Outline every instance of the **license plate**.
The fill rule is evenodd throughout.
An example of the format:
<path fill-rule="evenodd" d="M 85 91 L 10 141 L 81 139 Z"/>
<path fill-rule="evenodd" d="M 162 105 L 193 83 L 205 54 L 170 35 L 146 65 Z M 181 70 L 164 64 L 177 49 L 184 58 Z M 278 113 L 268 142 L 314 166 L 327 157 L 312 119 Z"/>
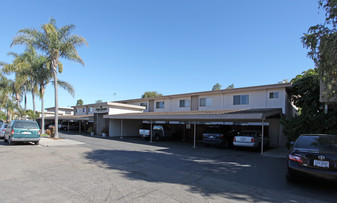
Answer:
<path fill-rule="evenodd" d="M 325 168 L 329 168 L 329 161 L 326 161 L 314 160 L 314 166 L 322 167 Z"/>
<path fill-rule="evenodd" d="M 238 141 L 243 142 L 250 142 L 251 139 L 249 138 L 242 137 L 241 139 L 240 137 Z"/>
<path fill-rule="evenodd" d="M 213 136 L 209 136 L 210 139 L 213 139 L 215 137 Z"/>
<path fill-rule="evenodd" d="M 31 134 L 31 132 L 22 132 L 22 134 Z"/>

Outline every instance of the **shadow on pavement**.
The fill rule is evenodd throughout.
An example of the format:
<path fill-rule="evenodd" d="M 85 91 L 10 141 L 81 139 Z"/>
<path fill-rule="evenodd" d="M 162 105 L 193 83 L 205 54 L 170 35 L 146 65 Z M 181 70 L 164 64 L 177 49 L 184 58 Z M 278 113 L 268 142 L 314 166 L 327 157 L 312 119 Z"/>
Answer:
<path fill-rule="evenodd" d="M 242 152 L 233 150 L 213 149 L 194 150 L 185 143 L 173 144 L 169 142 L 162 142 L 158 145 L 165 148 L 154 150 L 133 151 L 132 149 L 128 150 L 95 150 L 86 154 L 86 158 L 94 162 L 102 167 L 121 171 L 124 176 L 132 180 L 139 180 L 151 182 L 179 184 L 188 186 L 191 192 L 198 193 L 208 196 L 213 194 L 234 200 L 247 201 L 293 201 L 293 197 L 283 196 L 284 191 L 298 197 L 297 195 L 324 200 L 329 201 L 332 196 L 336 197 L 334 188 L 311 185 L 304 185 L 300 183 L 288 183 L 285 178 L 285 159 L 279 159 L 264 157 L 246 151 Z M 124 139 L 120 142 L 128 142 L 145 144 L 146 140 Z"/>

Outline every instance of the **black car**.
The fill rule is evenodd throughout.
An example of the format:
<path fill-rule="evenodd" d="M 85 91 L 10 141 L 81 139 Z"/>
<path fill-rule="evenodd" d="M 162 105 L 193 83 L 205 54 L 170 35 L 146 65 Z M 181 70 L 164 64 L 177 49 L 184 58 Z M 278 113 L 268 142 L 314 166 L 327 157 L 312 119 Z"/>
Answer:
<path fill-rule="evenodd" d="M 225 132 L 223 132 L 222 128 L 218 126 L 208 126 L 207 128 L 202 135 L 203 135 L 202 143 L 203 143 L 207 146 L 211 145 L 216 146 L 221 146 L 226 148 L 234 146 L 233 145 L 233 139 L 237 134 L 237 132 L 233 130 Z"/>
<path fill-rule="evenodd" d="M 288 167 L 287 172 L 287 180 L 302 179 L 310 179 L 314 178 L 325 179 L 331 181 L 337 181 L 337 135 L 319 134 L 304 134 L 299 136 L 290 150 L 288 156 L 287 163 Z"/>

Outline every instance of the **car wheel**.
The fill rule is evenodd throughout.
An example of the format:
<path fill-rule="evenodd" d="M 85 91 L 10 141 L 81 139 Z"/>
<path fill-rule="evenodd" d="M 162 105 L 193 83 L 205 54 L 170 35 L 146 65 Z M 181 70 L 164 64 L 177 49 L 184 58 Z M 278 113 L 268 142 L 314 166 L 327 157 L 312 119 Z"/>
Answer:
<path fill-rule="evenodd" d="M 68 129 L 66 128 L 62 129 L 65 131 Z"/>
<path fill-rule="evenodd" d="M 156 141 L 160 141 L 158 140 L 160 139 L 158 135 L 156 135 L 155 138 Z"/>
<path fill-rule="evenodd" d="M 35 145 L 39 145 L 39 141 L 37 141 L 36 140 Z"/>

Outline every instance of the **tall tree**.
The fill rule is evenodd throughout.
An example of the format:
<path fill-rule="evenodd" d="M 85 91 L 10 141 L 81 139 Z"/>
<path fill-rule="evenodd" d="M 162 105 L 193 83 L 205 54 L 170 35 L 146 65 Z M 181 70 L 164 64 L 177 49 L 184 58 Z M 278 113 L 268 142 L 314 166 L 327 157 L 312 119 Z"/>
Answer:
<path fill-rule="evenodd" d="M 222 87 L 221 84 L 217 83 L 212 87 L 212 91 L 219 90 L 221 90 Z"/>
<path fill-rule="evenodd" d="M 87 41 L 83 37 L 76 35 L 72 35 L 72 32 L 76 26 L 72 25 L 67 25 L 60 28 L 56 27 L 56 22 L 54 18 L 51 18 L 49 22 L 41 26 L 42 30 L 41 31 L 33 28 L 26 28 L 18 31 L 17 36 L 13 40 L 11 46 L 18 45 L 18 44 L 31 45 L 45 53 L 46 53 L 48 60 L 48 67 L 53 71 L 55 94 L 55 123 L 58 124 L 58 79 L 57 72 L 61 73 L 63 69 L 63 64 L 59 61 L 61 57 L 62 58 L 77 62 L 83 65 L 85 64 L 79 55 L 76 48 L 83 45 L 87 45 Z M 58 138 L 58 128 L 55 128 L 55 137 Z"/>
<path fill-rule="evenodd" d="M 157 92 L 158 91 L 146 91 L 148 92 L 144 92 L 144 95 L 143 93 L 142 98 L 149 98 L 158 97 L 162 96 L 162 94 Z"/>
<path fill-rule="evenodd" d="M 319 7 L 325 11 L 325 20 L 322 24 L 318 24 L 310 27 L 308 31 L 301 39 L 304 46 L 309 49 L 308 56 L 313 59 L 318 69 L 321 80 L 326 86 L 324 94 L 329 98 L 333 97 L 336 93 L 337 89 L 337 31 L 337 0 L 319 0 Z"/>
<path fill-rule="evenodd" d="M 234 84 L 232 84 L 230 85 L 225 89 L 233 89 L 234 88 Z"/>
<path fill-rule="evenodd" d="M 84 100 L 80 99 L 78 100 L 77 101 L 76 106 L 82 106 L 83 105 L 83 101 Z"/>

